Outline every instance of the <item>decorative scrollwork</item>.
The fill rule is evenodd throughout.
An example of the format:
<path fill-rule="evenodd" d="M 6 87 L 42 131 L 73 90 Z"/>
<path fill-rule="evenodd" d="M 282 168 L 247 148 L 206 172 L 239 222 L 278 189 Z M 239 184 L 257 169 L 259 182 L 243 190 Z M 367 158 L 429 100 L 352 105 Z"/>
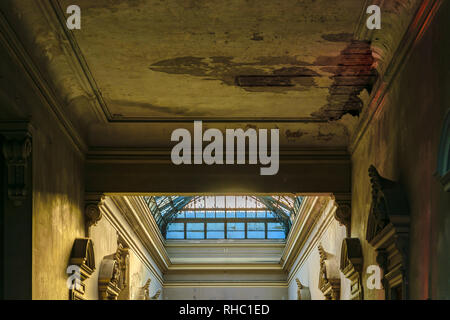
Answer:
<path fill-rule="evenodd" d="M 326 263 L 330 255 L 326 252 L 320 243 L 318 247 L 320 259 L 319 287 L 324 295 L 326 300 L 339 300 L 340 296 L 340 279 L 337 277 L 329 277 L 329 270 L 327 270 L 327 265 Z"/>
<path fill-rule="evenodd" d="M 28 159 L 32 150 L 32 144 L 30 135 L 26 133 L 19 135 L 7 136 L 3 144 L 3 155 L 6 161 L 7 171 L 7 181 L 8 199 L 12 201 L 15 206 L 21 206 L 24 200 L 27 198 L 29 185 L 27 183 L 28 177 L 27 173 L 28 169 Z"/>
<path fill-rule="evenodd" d="M 85 212 L 86 226 L 87 234 L 89 234 L 90 227 L 94 226 L 100 221 L 102 217 L 101 206 L 104 205 L 105 200 L 105 196 L 101 194 L 92 194 L 88 193 L 90 194 L 86 194 L 85 207 Z"/>
<path fill-rule="evenodd" d="M 125 289 L 129 284 L 129 280 L 127 276 L 129 271 L 129 249 L 124 247 L 122 243 L 118 241 L 118 247 L 115 253 L 104 257 L 101 263 L 98 282 L 99 296 L 101 300 L 117 300 L 121 291 Z"/>
<path fill-rule="evenodd" d="M 351 300 L 363 300 L 363 289 L 361 284 L 362 280 L 361 275 L 362 275 L 363 261 L 361 244 L 358 238 L 345 238 L 342 243 L 341 252 L 341 256 L 340 269 L 343 274 L 347 278 L 351 281 Z"/>
<path fill-rule="evenodd" d="M 377 170 L 374 166 L 370 166 L 369 173 L 372 189 L 372 202 L 368 218 L 366 234 L 366 239 L 372 247 L 376 250 L 377 254 L 376 260 L 384 272 L 383 285 L 385 289 L 385 295 L 387 299 L 396 298 L 406 299 L 408 295 L 408 266 L 409 220 L 410 222 L 408 203 L 404 192 L 401 186 L 397 183 L 380 176 Z M 398 292 L 402 292 L 400 298 Z"/>
<path fill-rule="evenodd" d="M 78 285 L 74 285 L 69 291 L 69 296 L 71 300 L 84 300 L 85 286 L 84 281 L 90 277 L 93 273 L 95 269 L 95 260 L 93 244 L 92 240 L 88 238 L 79 238 L 75 240 L 73 245 L 69 262 L 69 266 L 78 266 L 79 270 L 80 282 Z"/>

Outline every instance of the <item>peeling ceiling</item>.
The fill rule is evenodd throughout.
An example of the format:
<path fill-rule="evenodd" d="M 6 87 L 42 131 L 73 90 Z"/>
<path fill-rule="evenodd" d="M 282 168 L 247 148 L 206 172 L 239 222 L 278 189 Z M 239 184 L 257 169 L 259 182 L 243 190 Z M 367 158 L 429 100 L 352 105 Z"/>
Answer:
<path fill-rule="evenodd" d="M 357 115 L 362 107 L 358 94 L 365 88 L 369 90 L 374 76 L 371 68 L 372 58 L 369 44 L 352 41 L 354 28 L 359 19 L 363 4 L 361 0 L 235 0 L 231 1 L 203 0 L 76 0 L 82 11 L 82 28 L 73 33 L 112 117 L 118 119 L 267 119 L 338 120 L 346 114 Z M 288 138 L 297 138 L 303 134 L 300 129 L 286 132 Z M 62 8 L 73 4 L 71 0 L 59 0 Z"/>

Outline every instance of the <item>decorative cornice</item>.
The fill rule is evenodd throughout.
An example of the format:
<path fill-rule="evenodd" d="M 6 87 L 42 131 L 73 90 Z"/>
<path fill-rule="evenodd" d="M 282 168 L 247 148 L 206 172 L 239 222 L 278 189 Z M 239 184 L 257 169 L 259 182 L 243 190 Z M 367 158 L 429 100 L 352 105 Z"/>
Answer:
<path fill-rule="evenodd" d="M 75 240 L 71 252 L 68 270 L 71 272 L 76 272 L 77 276 L 79 276 L 79 282 L 75 278 L 76 283 L 71 283 L 71 289 L 69 289 L 69 300 L 85 300 L 84 293 L 85 295 L 85 285 L 84 281 L 90 277 L 93 273 L 95 269 L 95 260 L 93 244 L 91 239 L 87 238 L 79 238 Z M 74 266 L 78 267 L 78 270 L 74 270 L 73 267 Z"/>
<path fill-rule="evenodd" d="M 306 198 L 302 203 L 300 208 L 287 239 L 285 248 L 283 252 L 281 260 L 285 270 L 290 270 L 292 266 L 297 258 L 300 251 L 302 245 L 306 239 L 308 230 L 312 228 L 312 224 L 313 224 L 315 220 L 315 216 L 320 208 L 319 197 L 317 196 L 315 197 L 311 196 Z"/>
<path fill-rule="evenodd" d="M 84 140 L 75 128 L 62 109 L 63 104 L 57 96 L 30 56 L 6 18 L 3 12 L 0 11 L 0 41 L 8 51 L 19 67 L 23 69 L 23 74 L 27 76 L 31 83 L 36 88 L 35 93 L 40 99 L 43 104 L 50 110 L 50 114 L 54 116 L 58 125 L 82 158 L 88 149 Z"/>
<path fill-rule="evenodd" d="M 83 281 L 90 277 L 93 273 L 95 269 L 95 260 L 93 244 L 91 239 L 87 238 L 79 238 L 75 240 L 72 249 L 69 264 L 72 265 L 76 265 L 80 267 L 80 271 L 81 281 Z"/>
<path fill-rule="evenodd" d="M 288 288 L 288 283 L 285 281 L 274 281 L 270 282 L 252 281 L 238 281 L 232 282 L 210 281 L 188 282 L 172 281 L 168 281 L 164 283 L 164 289 L 169 288 L 178 288 L 201 287 L 224 287 L 247 288 L 265 288 L 269 287 L 284 288 Z"/>
<path fill-rule="evenodd" d="M 123 248 L 119 242 L 118 246 L 117 251 L 113 254 L 104 257 L 101 263 L 99 271 L 98 280 L 98 287 L 100 300 L 117 300 L 121 291 L 124 287 L 125 279 L 125 275 L 122 271 L 129 266 L 124 265 L 128 259 L 128 250 Z"/>
<path fill-rule="evenodd" d="M 141 242 L 153 259 L 161 272 L 165 272 L 171 264 L 170 260 L 164 245 L 164 240 L 154 220 L 152 215 L 144 201 L 141 198 L 132 196 L 116 196 L 111 198 L 113 202 L 127 222 L 131 226 Z"/>
<path fill-rule="evenodd" d="M 386 299 L 408 299 L 409 293 L 409 227 L 410 223 L 409 208 L 405 192 L 399 183 L 392 181 L 380 176 L 376 168 L 372 165 L 369 169 L 370 180 L 372 187 L 372 202 L 367 222 L 366 235 L 367 242 L 376 250 L 377 254 L 376 261 L 384 271 L 383 283 Z M 393 292 L 391 289 L 401 285 L 401 297 L 392 297 Z"/>
<path fill-rule="evenodd" d="M 346 227 L 347 238 L 348 237 L 350 237 L 351 233 L 351 214 L 352 216 L 351 207 L 351 193 L 347 194 L 333 195 L 333 197 L 335 201 L 337 206 L 336 210 L 334 214 L 335 219 L 342 225 Z"/>
<path fill-rule="evenodd" d="M 349 279 L 351 283 L 350 287 L 352 300 L 363 300 L 364 298 L 363 293 L 362 278 L 363 260 L 361 244 L 359 238 L 345 238 L 342 243 L 341 252 L 340 269 L 344 276 Z"/>
<path fill-rule="evenodd" d="M 283 272 L 284 270 L 282 266 L 278 263 L 260 263 L 248 264 L 238 263 L 234 264 L 232 263 L 226 264 L 222 263 L 208 264 L 171 264 L 169 268 L 168 267 L 168 272 L 186 271 L 201 270 L 207 270 L 211 271 L 216 270 L 243 270 L 264 271 L 268 271 Z"/>
<path fill-rule="evenodd" d="M 348 149 L 352 155 L 357 148 L 368 127 L 376 114 L 381 111 L 386 102 L 387 93 L 390 91 L 392 84 L 406 63 L 414 48 L 423 36 L 443 1 L 441 0 L 412 0 L 408 1 L 404 0 L 394 0 L 390 1 L 378 0 L 366 0 L 366 4 L 355 33 L 357 39 L 371 41 L 375 57 L 378 61 L 376 64 L 379 75 L 378 80 L 372 90 L 368 104 L 360 115 L 360 120 L 357 128 L 351 138 L 351 142 Z M 369 4 L 376 4 L 381 6 L 382 14 L 382 26 L 381 30 L 367 30 L 366 25 L 367 15 L 365 11 Z M 389 23 L 386 23 L 386 15 L 383 16 L 383 12 L 389 12 Z"/>
<path fill-rule="evenodd" d="M 87 161 L 90 163 L 140 163 L 171 163 L 171 148 L 118 148 L 98 147 L 96 148 L 90 148 L 87 154 Z M 350 163 L 350 156 L 346 148 L 332 148 L 328 149 L 312 148 L 295 149 L 293 148 L 280 148 L 279 153 L 280 162 L 285 163 L 308 163 L 320 161 L 335 164 Z"/>
<path fill-rule="evenodd" d="M 329 276 L 330 272 L 328 269 L 330 267 L 326 265 L 326 261 L 331 259 L 333 255 L 331 255 L 326 252 L 321 244 L 319 244 L 318 247 L 320 262 L 319 281 L 318 286 L 319 290 L 321 290 L 324 295 L 326 300 L 340 300 L 340 278 L 332 278 Z"/>
<path fill-rule="evenodd" d="M 103 194 L 95 193 L 86 193 L 85 198 L 85 218 L 86 232 L 88 237 L 90 234 L 90 228 L 95 225 L 100 221 L 102 217 L 102 213 L 101 208 L 105 202 L 105 197 Z"/>
<path fill-rule="evenodd" d="M 76 73 L 77 78 L 85 91 L 86 91 L 86 95 L 89 99 L 91 108 L 92 108 L 96 116 L 96 120 L 105 123 L 111 118 L 111 115 L 102 96 L 100 89 L 98 87 L 85 58 L 77 42 L 72 30 L 69 30 L 66 26 L 66 16 L 63 9 L 61 7 L 58 0 L 48 0 L 50 1 L 40 2 L 41 8 L 45 14 L 48 22 L 58 34 L 61 39 L 65 39 L 61 43 L 66 47 L 65 53 L 72 68 Z"/>
<path fill-rule="evenodd" d="M 266 247 L 284 248 L 286 244 L 285 241 L 269 240 L 253 241 L 255 240 L 237 240 L 227 239 L 222 241 L 212 240 L 202 240 L 201 242 L 193 240 L 194 241 L 186 240 L 165 240 L 165 248 L 201 247 L 256 247 L 261 247 L 268 248 Z"/>

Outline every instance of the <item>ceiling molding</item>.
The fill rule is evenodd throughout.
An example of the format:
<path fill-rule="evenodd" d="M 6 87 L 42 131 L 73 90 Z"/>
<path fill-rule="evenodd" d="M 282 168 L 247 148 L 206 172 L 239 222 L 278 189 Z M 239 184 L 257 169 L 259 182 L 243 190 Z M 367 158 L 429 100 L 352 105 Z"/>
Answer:
<path fill-rule="evenodd" d="M 230 288 L 228 287 L 239 288 L 261 288 L 270 287 L 287 288 L 289 284 L 285 281 L 271 281 L 267 282 L 257 281 L 238 281 L 232 282 L 210 281 L 206 282 L 206 281 L 193 282 L 171 281 L 166 281 L 163 287 L 164 289 L 171 288 L 180 288 L 203 287 L 225 287 Z"/>
<path fill-rule="evenodd" d="M 394 16 L 398 19 L 393 19 L 394 26 L 384 29 L 369 32 L 365 25 L 366 19 L 361 19 L 355 33 L 358 39 L 372 41 L 373 52 L 378 52 L 378 67 L 379 77 L 372 91 L 366 107 L 362 111 L 358 125 L 353 135 L 350 140 L 349 149 L 350 154 L 354 153 L 371 122 L 376 114 L 380 113 L 386 103 L 386 99 L 393 83 L 398 75 L 406 64 L 414 48 L 423 36 L 440 7 L 443 0 L 426 0 L 422 1 L 416 0 L 409 2 L 402 0 L 395 0 L 389 2 L 380 0 L 376 0 L 373 4 L 380 4 L 382 11 L 386 5 L 393 5 L 394 1 L 398 3 L 398 7 L 401 11 Z M 410 11 L 417 8 L 412 16 L 410 16 Z"/>
<path fill-rule="evenodd" d="M 91 147 L 87 154 L 87 161 L 91 163 L 103 162 L 112 163 L 172 163 L 171 158 L 171 152 L 172 148 L 118 148 L 96 147 Z M 279 154 L 280 162 L 289 163 L 307 162 L 316 163 L 322 161 L 338 163 L 350 163 L 350 156 L 346 148 L 286 148 L 280 147 Z"/>
<path fill-rule="evenodd" d="M 332 221 L 334 221 L 334 212 L 336 209 L 335 201 L 329 196 L 327 197 L 316 197 L 311 199 L 309 203 L 305 203 L 304 212 L 300 211 L 299 216 L 300 217 L 298 225 L 293 226 L 298 230 L 293 233 L 296 237 L 288 238 L 288 243 L 282 256 L 282 261 L 284 270 L 289 273 L 288 282 L 291 282 L 298 270 L 306 260 L 313 249 L 317 247 L 318 242 Z"/>
<path fill-rule="evenodd" d="M 287 244 L 282 255 L 282 261 L 283 267 L 286 272 L 291 272 L 299 256 L 307 242 L 309 241 L 313 231 L 317 228 L 317 224 L 324 212 L 329 213 L 328 207 L 333 201 L 330 196 L 318 196 L 311 198 L 307 198 L 305 202 L 305 206 L 300 209 L 302 209 L 297 216 L 292 232 L 292 236 L 287 238 Z"/>
<path fill-rule="evenodd" d="M 312 251 L 317 249 L 317 247 L 323 235 L 327 230 L 330 226 L 333 221 L 336 221 L 334 217 L 334 213 L 337 207 L 334 202 L 334 200 L 330 199 L 327 205 L 323 207 L 316 223 L 313 229 L 310 233 L 308 238 L 304 243 L 296 258 L 297 263 L 294 267 L 289 270 L 288 283 L 294 280 L 296 275 L 298 271 L 308 259 Z M 298 256 L 300 259 L 297 260 Z"/>
<path fill-rule="evenodd" d="M 172 248 L 195 247 L 250 247 L 262 247 L 266 248 L 268 247 L 285 248 L 285 241 L 269 240 L 263 240 L 259 241 L 251 240 L 235 240 L 227 239 L 225 240 L 204 240 L 200 241 L 190 240 L 179 240 L 181 241 L 173 240 L 166 240 L 165 244 L 166 248 Z"/>
<path fill-rule="evenodd" d="M 311 116 L 294 118 L 280 117 L 275 116 L 269 117 L 254 116 L 238 117 L 231 117 L 227 116 L 219 117 L 207 117 L 209 116 L 195 117 L 187 116 L 179 119 L 175 119 L 171 117 L 150 117 L 146 116 L 140 117 L 133 117 L 113 114 L 110 110 L 94 77 L 73 31 L 67 29 L 66 24 L 67 17 L 58 0 L 49 0 L 51 1 L 39 3 L 49 24 L 53 27 L 54 32 L 57 32 L 65 46 L 65 52 L 68 57 L 68 61 L 75 72 L 76 76 L 89 98 L 91 106 L 97 117 L 97 120 L 104 123 L 133 123 L 137 122 L 152 123 L 186 123 L 195 120 L 200 120 L 205 122 L 228 123 L 243 123 L 247 122 L 260 123 L 274 122 L 285 123 L 329 123 L 330 118 L 318 116 Z"/>
<path fill-rule="evenodd" d="M 75 38 L 73 31 L 68 29 L 66 26 L 66 16 L 60 5 L 58 0 L 51 0 L 49 1 L 39 2 L 44 13 L 48 21 L 55 28 L 53 28 L 60 36 L 62 38 L 66 48 L 65 53 L 72 68 L 76 73 L 77 79 L 81 82 L 82 86 L 89 96 L 91 102 L 90 104 L 99 121 L 105 123 L 108 121 L 111 116 L 105 102 L 84 56 Z"/>
<path fill-rule="evenodd" d="M 294 251 L 299 240 L 300 236 L 300 231 L 304 229 L 306 222 L 311 214 L 312 210 L 320 197 L 316 196 L 314 197 L 306 197 L 303 201 L 295 220 L 291 228 L 291 231 L 286 240 L 286 245 L 283 251 L 281 260 L 286 269 L 289 270 L 294 261 L 293 255 L 295 255 Z"/>
<path fill-rule="evenodd" d="M 168 117 L 129 117 L 117 115 L 111 113 L 106 102 L 103 98 L 100 88 L 99 88 L 81 49 L 72 30 L 66 29 L 66 16 L 58 0 L 51 0 L 48 2 L 44 2 L 40 4 L 45 14 L 48 21 L 54 26 L 60 26 L 56 30 L 69 46 L 67 46 L 66 54 L 68 54 L 74 70 L 76 70 L 78 78 L 83 84 L 84 88 L 89 91 L 89 96 L 92 98 L 94 109 L 98 119 L 102 122 L 117 123 L 132 123 L 136 122 L 155 123 L 185 123 L 200 120 L 206 122 L 228 123 L 243 122 L 252 122 L 256 123 L 275 122 L 302 123 L 327 123 L 329 119 L 323 119 L 315 117 L 305 117 L 293 119 L 294 118 L 274 117 L 266 118 L 258 116 L 250 117 L 236 117 L 232 118 L 226 117 L 184 117 L 181 119 L 176 119 Z"/>
<path fill-rule="evenodd" d="M 62 108 L 63 103 L 55 93 L 38 68 L 13 29 L 9 23 L 3 12 L 0 12 L 0 40 L 2 44 L 19 67 L 23 69 L 23 73 L 28 78 L 32 87 L 36 89 L 35 92 L 40 99 L 44 106 L 46 106 L 50 113 L 55 119 L 58 126 L 67 137 L 74 148 L 83 158 L 88 149 L 87 144 L 68 118 Z"/>
<path fill-rule="evenodd" d="M 202 116 L 192 117 L 186 116 L 179 119 L 164 117 L 137 117 L 111 116 L 111 118 L 107 120 L 112 123 L 138 123 L 142 122 L 149 123 L 191 123 L 194 121 L 201 121 L 207 123 L 280 123 L 329 123 L 328 119 L 315 118 L 311 117 L 294 118 L 274 117 L 262 117 L 258 116 L 252 117 L 213 117 L 206 117 Z"/>
<path fill-rule="evenodd" d="M 170 259 L 164 246 L 164 242 L 158 228 L 152 219 L 153 218 L 150 212 L 145 210 L 145 207 L 139 204 L 135 197 L 129 197 L 123 196 L 121 197 L 111 197 L 113 202 L 119 210 L 122 215 L 137 235 L 140 240 L 155 262 L 162 273 L 166 272 L 171 264 Z"/>
<path fill-rule="evenodd" d="M 276 271 L 283 272 L 283 267 L 278 263 L 260 263 L 248 264 L 238 263 L 234 264 L 220 263 L 207 263 L 203 264 L 171 264 L 168 270 L 170 273 L 182 271 L 193 271 L 204 270 L 202 271 L 211 270 L 240 270 L 263 271 Z"/>

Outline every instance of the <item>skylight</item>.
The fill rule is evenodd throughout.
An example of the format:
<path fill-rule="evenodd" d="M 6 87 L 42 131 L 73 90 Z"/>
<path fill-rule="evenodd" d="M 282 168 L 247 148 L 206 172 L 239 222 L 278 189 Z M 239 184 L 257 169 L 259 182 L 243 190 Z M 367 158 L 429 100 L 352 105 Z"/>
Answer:
<path fill-rule="evenodd" d="M 302 197 L 284 196 L 225 196 L 216 195 L 212 196 L 166 196 L 144 197 L 164 237 L 168 240 L 207 240 L 238 239 L 285 239 L 289 232 L 291 224 L 301 203 Z"/>

